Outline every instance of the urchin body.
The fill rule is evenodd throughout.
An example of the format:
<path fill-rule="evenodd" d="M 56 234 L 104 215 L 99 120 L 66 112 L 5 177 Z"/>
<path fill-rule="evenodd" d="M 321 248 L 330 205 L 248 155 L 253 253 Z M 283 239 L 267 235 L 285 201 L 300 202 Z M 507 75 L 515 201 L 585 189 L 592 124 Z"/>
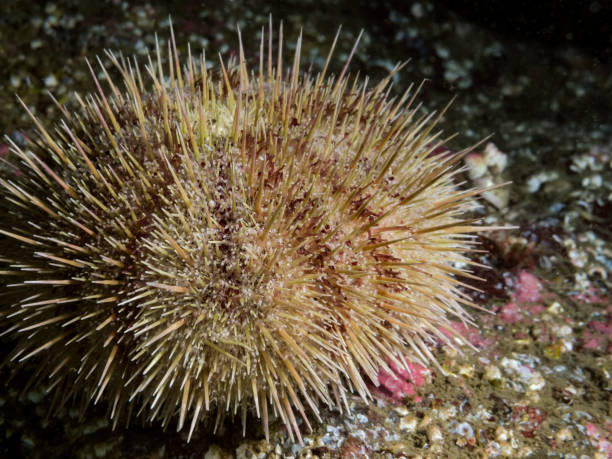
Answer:
<path fill-rule="evenodd" d="M 134 64 L 114 61 L 124 78 L 121 84 L 109 82 L 109 89 L 83 98 L 74 113 L 61 107 L 64 119 L 53 132 L 38 123 L 39 140 L 33 152 L 12 147 L 22 176 L 1 178 L 3 203 L 14 224 L 1 226 L 3 273 L 8 280 L 1 311 L 2 329 L 17 341 L 11 361 L 41 359 L 40 375 L 60 403 L 74 393 L 92 401 L 108 400 L 114 422 L 133 411 L 148 420 L 189 425 L 190 431 L 213 410 L 219 419 L 226 413 L 256 414 L 267 428 L 269 414 L 278 416 L 300 438 L 299 417 L 308 425 L 308 413 L 317 416 L 320 405 L 338 406 L 350 391 L 368 399 L 367 378 L 377 384 L 377 372 L 391 360 L 401 366 L 406 358 L 424 361 L 431 357 L 428 345 L 433 339 L 445 339 L 450 314 L 467 321 L 462 304 L 470 304 L 457 289 L 458 264 L 466 264 L 474 227 L 462 217 L 474 207 L 475 190 L 458 190 L 453 182 L 459 155 L 432 155 L 442 143 L 432 131 L 437 119 L 419 114 L 408 91 L 398 102 L 386 99 L 390 77 L 370 89 L 360 80 L 299 74 L 299 40 L 292 69 L 283 75 L 280 50 L 274 66 L 271 40 L 266 54 L 262 37 L 260 66 L 250 75 L 242 57 L 235 68 L 223 66 L 218 79 L 206 73 L 206 65 L 190 58 L 181 71 L 175 46 L 170 47 L 169 66 L 150 60 L 145 73 Z"/>

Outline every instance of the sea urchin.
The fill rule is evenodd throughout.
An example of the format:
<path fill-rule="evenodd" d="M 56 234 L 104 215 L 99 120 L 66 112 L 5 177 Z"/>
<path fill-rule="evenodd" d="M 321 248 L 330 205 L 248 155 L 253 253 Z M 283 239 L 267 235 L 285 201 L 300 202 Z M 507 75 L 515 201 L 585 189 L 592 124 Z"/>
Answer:
<path fill-rule="evenodd" d="M 299 417 L 309 428 L 308 413 L 319 418 L 319 407 L 345 405 L 347 392 L 357 392 L 366 402 L 370 397 L 366 379 L 377 385 L 377 372 L 392 362 L 401 367 L 407 360 L 431 361 L 430 342 L 448 339 L 449 317 L 470 320 L 462 305 L 470 304 L 455 275 L 465 275 L 476 220 L 465 220 L 479 190 L 459 190 L 455 183 L 461 154 L 437 153 L 444 140 L 433 129 L 441 115 L 421 114 L 411 88 L 397 100 L 387 98 L 393 73 L 375 86 L 347 74 L 348 61 L 338 78 L 300 73 L 300 38 L 290 71 L 282 72 L 282 30 L 277 54 L 262 36 L 257 71 L 247 69 L 241 45 L 238 63 L 222 64 L 218 79 L 208 72 L 204 60 L 189 57 L 182 70 L 173 37 L 168 46 L 168 66 L 162 63 L 159 48 L 142 73 L 137 63 L 107 53 L 123 80 L 117 85 L 102 66 L 109 88 L 105 92 L 91 70 L 98 92 L 81 98 L 73 111 L 58 104 L 63 120 L 51 132 L 27 109 L 37 127 L 37 139 L 26 152 L 13 143 L 12 152 L 21 175 L 0 178 L 3 210 L 1 261 L 5 266 L 0 318 L 4 333 L 17 344 L 7 359 L 16 363 L 39 358 L 38 378 L 53 394 L 56 408 L 75 395 L 88 402 L 108 401 L 112 422 L 132 413 L 147 419 L 189 426 L 189 437 L 208 412 L 216 410 L 217 422 L 228 412 L 260 416 L 267 436 L 269 415 L 276 415 L 301 442 Z"/>

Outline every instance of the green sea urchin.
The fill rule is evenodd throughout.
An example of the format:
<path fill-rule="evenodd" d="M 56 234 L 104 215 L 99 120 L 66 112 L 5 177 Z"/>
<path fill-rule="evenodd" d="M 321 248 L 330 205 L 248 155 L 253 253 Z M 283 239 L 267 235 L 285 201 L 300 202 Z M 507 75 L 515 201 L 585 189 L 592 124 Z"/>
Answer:
<path fill-rule="evenodd" d="M 148 420 L 189 426 L 189 437 L 208 412 L 216 409 L 217 419 L 240 410 L 243 424 L 249 410 L 262 420 L 267 437 L 269 410 L 283 420 L 291 436 L 301 441 L 298 417 L 309 427 L 308 412 L 319 418 L 320 405 L 341 406 L 348 392 L 357 392 L 365 401 L 371 397 L 365 380 L 377 383 L 377 372 L 391 361 L 400 366 L 408 359 L 431 362 L 430 341 L 448 339 L 449 315 L 464 321 L 470 320 L 462 306 L 471 304 L 458 288 L 457 274 L 465 275 L 475 222 L 463 216 L 475 207 L 476 190 L 459 190 L 454 183 L 461 154 L 433 154 L 445 141 L 433 130 L 441 115 L 422 115 L 413 102 L 417 91 L 408 90 L 396 101 L 387 97 L 393 73 L 373 87 L 347 74 L 348 61 L 338 78 L 300 74 L 300 38 L 290 71 L 283 74 L 282 32 L 277 56 L 273 56 L 271 33 L 266 47 L 262 33 L 259 65 L 254 73 L 247 68 L 241 46 L 238 65 L 221 65 L 220 79 L 208 74 L 203 58 L 189 58 L 182 71 L 173 37 L 169 44 L 169 66 L 162 65 L 159 48 L 142 73 L 137 63 L 107 54 L 123 77 L 124 90 L 105 73 L 109 89 L 105 92 L 91 70 L 98 92 L 81 98 L 74 112 L 58 104 L 64 118 L 54 131 L 46 129 L 26 107 L 38 129 L 38 139 L 27 152 L 13 144 L 11 149 L 22 175 L 0 178 L 5 219 L 2 225 L 1 274 L 7 279 L 0 316 L 3 332 L 17 343 L 8 360 L 18 362 L 39 358 L 39 379 L 51 389 L 57 407 L 75 394 L 89 402 L 108 401 L 113 422 L 133 411 Z"/>

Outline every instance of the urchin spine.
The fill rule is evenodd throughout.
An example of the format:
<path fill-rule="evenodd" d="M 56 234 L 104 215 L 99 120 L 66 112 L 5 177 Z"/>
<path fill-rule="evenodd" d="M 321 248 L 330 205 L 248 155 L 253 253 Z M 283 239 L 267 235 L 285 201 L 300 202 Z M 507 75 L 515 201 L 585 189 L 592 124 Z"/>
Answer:
<path fill-rule="evenodd" d="M 271 27 L 267 54 L 262 32 L 258 75 L 249 74 L 241 43 L 238 65 L 221 63 L 221 78 L 216 82 L 208 73 L 203 56 L 197 63 L 190 54 L 182 71 L 173 34 L 168 46 L 169 65 L 165 71 L 158 43 L 155 62 L 150 57 L 145 71 L 153 85 L 148 94 L 139 65 L 107 53 L 121 75 L 127 92 L 122 92 L 101 66 L 111 91 L 107 95 L 89 65 L 98 93 L 77 100 L 80 108 L 73 114 L 58 104 L 65 121 L 51 134 L 23 103 L 38 129 L 43 152 L 32 154 L 12 145 L 26 180 L 0 179 L 9 210 L 18 222 L 0 233 L 18 243 L 20 252 L 3 255 L 4 275 L 27 278 L 6 287 L 16 300 L 0 313 L 0 319 L 10 325 L 4 333 L 18 336 L 18 343 L 9 360 L 20 362 L 45 353 L 41 374 L 48 378 L 60 405 L 77 389 L 94 402 L 107 398 L 114 424 L 126 410 L 166 424 L 177 416 L 179 431 L 189 421 L 189 439 L 204 413 L 217 408 L 217 424 L 227 411 L 245 418 L 250 407 L 261 418 L 267 438 L 270 407 L 301 443 L 297 414 L 310 429 L 307 410 L 319 418 L 319 404 L 348 408 L 347 392 L 356 392 L 366 401 L 371 397 L 364 375 L 376 385 L 378 369 L 388 369 L 388 360 L 403 367 L 406 358 L 435 362 L 427 344 L 437 339 L 449 342 L 443 330 L 454 336 L 447 315 L 470 322 L 462 305 L 474 306 L 459 289 L 455 275 L 471 276 L 464 267 L 471 263 L 464 253 L 474 248 L 470 233 L 483 228 L 461 216 L 475 207 L 473 199 L 481 190 L 457 190 L 453 181 L 463 154 L 432 154 L 446 141 L 433 131 L 442 114 L 419 115 L 412 86 L 396 101 L 387 99 L 391 80 L 400 66 L 373 88 L 347 76 L 349 58 L 337 79 L 325 77 L 337 36 L 321 74 L 300 76 L 300 37 L 290 71 L 283 75 L 281 27 L 277 59 L 273 59 Z"/>

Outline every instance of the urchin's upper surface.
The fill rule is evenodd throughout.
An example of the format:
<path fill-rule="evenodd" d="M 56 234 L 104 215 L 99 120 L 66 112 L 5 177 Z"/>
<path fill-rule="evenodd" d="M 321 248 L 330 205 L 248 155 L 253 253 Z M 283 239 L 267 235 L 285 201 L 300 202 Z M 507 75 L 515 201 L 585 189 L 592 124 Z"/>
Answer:
<path fill-rule="evenodd" d="M 299 77 L 299 46 L 291 73 L 282 76 L 282 65 L 260 65 L 259 74 L 249 76 L 243 60 L 234 68 L 223 68 L 219 80 L 207 74 L 204 66 L 189 59 L 181 76 L 175 52 L 168 68 L 150 61 L 151 90 L 145 90 L 145 77 L 135 65 L 116 62 L 124 78 L 125 89 L 109 81 L 110 90 L 86 97 L 73 114 L 63 109 L 65 119 L 53 133 L 39 125 L 40 141 L 34 153 L 15 149 L 23 177 L 1 179 L 5 201 L 15 223 L 0 232 L 19 244 L 2 255 L 13 284 L 7 287 L 13 303 L 2 309 L 2 321 L 18 341 L 12 360 L 44 355 L 41 374 L 57 389 L 109 400 L 116 420 L 131 402 L 146 419 L 178 420 L 179 429 L 188 420 L 192 429 L 208 410 L 231 411 L 253 409 L 266 425 L 270 406 L 299 437 L 297 413 L 308 423 L 307 410 L 317 415 L 319 404 L 338 405 L 348 389 L 369 397 L 363 374 L 376 383 L 378 369 L 391 359 L 430 358 L 427 342 L 444 334 L 448 313 L 467 318 L 459 303 L 466 303 L 453 277 L 470 246 L 468 233 L 474 229 L 461 215 L 473 207 L 473 191 L 457 191 L 453 183 L 455 156 L 432 154 L 440 144 L 430 132 L 436 121 L 419 115 L 406 96 L 397 101 L 386 100 L 387 79 L 373 88 L 347 78 Z"/>

